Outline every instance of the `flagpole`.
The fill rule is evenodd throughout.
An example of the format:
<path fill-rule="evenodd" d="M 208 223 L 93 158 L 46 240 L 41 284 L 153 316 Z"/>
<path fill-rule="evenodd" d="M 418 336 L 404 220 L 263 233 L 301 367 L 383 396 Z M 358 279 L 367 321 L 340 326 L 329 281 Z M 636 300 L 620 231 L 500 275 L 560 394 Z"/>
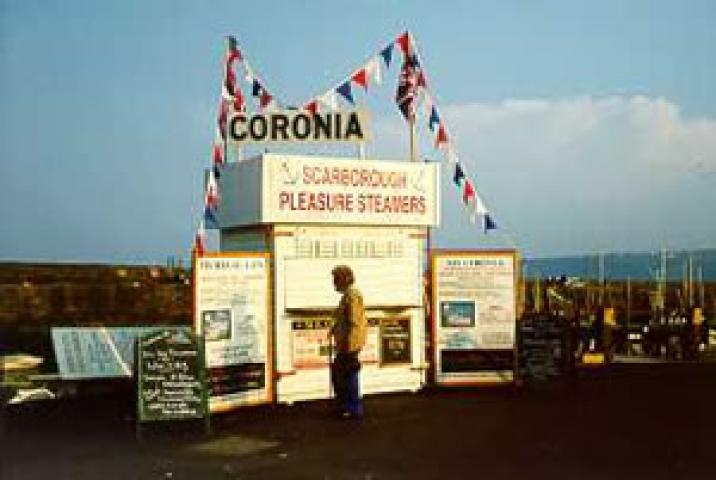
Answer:
<path fill-rule="evenodd" d="M 416 134 L 415 120 L 415 116 L 416 115 L 412 114 L 409 120 L 410 138 L 410 162 L 417 162 Z"/>

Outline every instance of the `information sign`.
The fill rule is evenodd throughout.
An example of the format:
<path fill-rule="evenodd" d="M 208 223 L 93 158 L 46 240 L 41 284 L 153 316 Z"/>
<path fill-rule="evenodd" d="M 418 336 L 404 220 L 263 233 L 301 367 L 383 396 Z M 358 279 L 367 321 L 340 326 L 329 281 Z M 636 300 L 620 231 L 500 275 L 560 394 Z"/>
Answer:
<path fill-rule="evenodd" d="M 52 342 L 59 374 L 63 380 L 74 380 L 104 378 L 131 377 L 133 373 L 136 341 L 142 335 L 164 329 L 174 330 L 187 329 L 187 326 L 141 326 L 137 327 L 52 327 L 51 332 Z"/>
<path fill-rule="evenodd" d="M 220 411 L 243 405 L 265 403 L 271 401 L 271 363 L 269 291 L 269 259 L 266 253 L 220 253 L 206 255 L 197 259 L 195 265 L 195 330 L 204 337 L 209 383 L 211 411 Z"/>
<path fill-rule="evenodd" d="M 516 296 L 516 252 L 511 250 L 493 251 L 436 251 L 432 257 L 433 287 L 433 346 L 436 384 L 448 384 L 495 383 L 514 380 L 515 358 Z"/>
<path fill-rule="evenodd" d="M 410 363 L 412 358 L 411 351 L 411 344 L 410 317 L 395 317 L 381 320 L 380 327 L 380 345 L 381 351 L 380 360 L 382 365 Z"/>

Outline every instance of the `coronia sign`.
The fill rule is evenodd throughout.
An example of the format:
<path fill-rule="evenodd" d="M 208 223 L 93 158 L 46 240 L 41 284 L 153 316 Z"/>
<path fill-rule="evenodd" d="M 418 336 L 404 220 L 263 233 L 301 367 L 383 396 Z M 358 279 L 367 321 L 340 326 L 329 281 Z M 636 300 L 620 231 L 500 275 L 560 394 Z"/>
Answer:
<path fill-rule="evenodd" d="M 368 140 L 367 123 L 367 115 L 365 111 L 338 111 L 313 114 L 307 111 L 289 110 L 253 114 L 237 113 L 230 117 L 228 124 L 228 138 L 230 143 L 237 145 L 248 143 L 272 142 L 363 142 Z"/>
<path fill-rule="evenodd" d="M 404 225 L 438 225 L 438 203 L 437 164 L 359 160 L 332 158 L 267 155 L 263 157 L 262 174 L 262 215 L 264 223 L 348 223 Z"/>

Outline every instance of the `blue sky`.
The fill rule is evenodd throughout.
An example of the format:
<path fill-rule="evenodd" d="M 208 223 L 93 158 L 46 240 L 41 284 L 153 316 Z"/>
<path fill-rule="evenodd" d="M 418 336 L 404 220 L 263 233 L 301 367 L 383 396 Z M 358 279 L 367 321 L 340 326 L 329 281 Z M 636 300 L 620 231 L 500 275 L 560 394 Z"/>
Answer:
<path fill-rule="evenodd" d="M 615 250 L 716 247 L 716 225 L 712 211 L 716 195 L 716 1 L 571 1 L 439 2 L 405 1 L 327 2 L 321 1 L 207 2 L 0 0 L 0 225 L 0 259 L 120 262 L 162 262 L 169 256 L 186 256 L 199 218 L 203 168 L 208 165 L 219 87 L 224 35 L 231 34 L 272 93 L 286 104 L 299 104 L 339 83 L 406 28 L 415 36 L 429 79 L 459 156 L 501 228 L 487 237 L 469 222 L 445 171 L 443 221 L 436 235 L 437 245 L 467 248 L 514 244 L 530 257 Z M 373 158 L 405 158 L 402 118 L 392 102 L 397 72 L 395 68 L 385 73 L 385 83 L 360 100 L 371 110 L 375 140 L 368 150 Z M 444 157 L 423 137 L 420 154 L 437 162 Z"/>

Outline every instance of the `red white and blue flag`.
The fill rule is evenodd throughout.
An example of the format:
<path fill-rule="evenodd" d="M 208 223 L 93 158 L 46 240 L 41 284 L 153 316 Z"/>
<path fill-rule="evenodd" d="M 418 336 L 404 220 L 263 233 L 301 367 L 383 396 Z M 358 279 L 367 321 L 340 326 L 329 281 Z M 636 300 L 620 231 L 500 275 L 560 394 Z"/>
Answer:
<path fill-rule="evenodd" d="M 411 121 L 415 118 L 417 98 L 419 91 L 421 77 L 419 64 L 416 55 L 409 53 L 404 56 L 404 61 L 400 73 L 395 99 L 397 105 L 403 115 L 406 119 Z"/>
<path fill-rule="evenodd" d="M 203 220 L 199 222 L 199 226 L 195 235 L 194 250 L 196 256 L 201 256 L 205 253 L 206 234 L 204 226 L 204 222 Z"/>

